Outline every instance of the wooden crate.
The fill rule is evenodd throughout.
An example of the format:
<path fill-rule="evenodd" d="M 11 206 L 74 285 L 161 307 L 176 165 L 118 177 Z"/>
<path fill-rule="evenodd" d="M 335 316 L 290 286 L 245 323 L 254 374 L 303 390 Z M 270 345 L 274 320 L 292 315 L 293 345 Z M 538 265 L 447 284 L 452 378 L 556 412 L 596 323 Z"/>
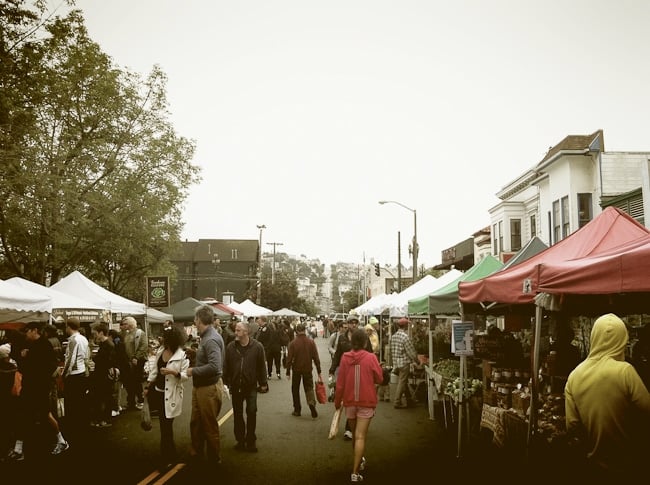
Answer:
<path fill-rule="evenodd" d="M 484 389 L 483 392 L 483 403 L 488 405 L 491 406 L 497 406 L 497 394 L 495 391 L 488 389 Z"/>
<path fill-rule="evenodd" d="M 512 394 L 512 408 L 524 415 L 525 415 L 530 405 L 530 395 L 525 395 L 525 396 L 520 393 L 516 392 Z"/>

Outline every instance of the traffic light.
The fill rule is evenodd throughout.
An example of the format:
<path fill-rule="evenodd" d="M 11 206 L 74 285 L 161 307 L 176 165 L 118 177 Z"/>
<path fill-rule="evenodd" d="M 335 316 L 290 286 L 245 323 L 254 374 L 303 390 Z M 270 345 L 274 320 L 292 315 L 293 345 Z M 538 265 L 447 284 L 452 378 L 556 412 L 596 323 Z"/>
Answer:
<path fill-rule="evenodd" d="M 380 266 L 377 262 L 375 265 L 375 272 L 376 276 L 380 276 Z"/>

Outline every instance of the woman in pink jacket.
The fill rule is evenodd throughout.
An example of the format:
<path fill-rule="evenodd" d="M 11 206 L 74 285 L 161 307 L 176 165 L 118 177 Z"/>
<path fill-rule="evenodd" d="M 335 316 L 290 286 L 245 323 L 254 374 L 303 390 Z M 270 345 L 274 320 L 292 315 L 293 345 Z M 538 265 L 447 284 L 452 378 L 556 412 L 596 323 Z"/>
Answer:
<path fill-rule="evenodd" d="M 364 470 L 366 462 L 364 455 L 366 435 L 378 401 L 375 385 L 383 382 L 383 372 L 375 355 L 365 350 L 366 344 L 368 338 L 364 329 L 356 329 L 353 333 L 351 339 L 352 350 L 343 354 L 339 367 L 334 401 L 336 409 L 345 406 L 345 413 L 353 434 L 353 468 L 351 476 L 351 482 L 358 482 L 363 481 L 363 477 L 359 472 Z"/>

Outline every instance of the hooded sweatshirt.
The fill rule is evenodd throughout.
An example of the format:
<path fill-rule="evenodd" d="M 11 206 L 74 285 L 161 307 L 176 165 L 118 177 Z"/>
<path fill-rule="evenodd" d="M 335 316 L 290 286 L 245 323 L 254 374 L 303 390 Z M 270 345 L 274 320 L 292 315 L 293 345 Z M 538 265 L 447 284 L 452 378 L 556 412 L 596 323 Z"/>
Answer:
<path fill-rule="evenodd" d="M 606 314 L 597 319 L 592 329 L 589 356 L 570 373 L 565 389 L 566 426 L 569 434 L 583 438 L 587 447 L 587 457 L 595 464 L 604 469 L 623 472 L 639 465 L 638 459 L 640 452 L 646 452 L 650 439 L 647 433 L 647 424 L 650 420 L 650 395 L 633 366 L 625 361 L 625 350 L 628 340 L 627 328 L 620 318 L 613 314 Z"/>
<path fill-rule="evenodd" d="M 341 360 L 336 381 L 335 404 L 337 408 L 342 404 L 347 407 L 352 406 L 373 408 L 377 406 L 377 392 L 374 384 L 381 384 L 383 380 L 383 372 L 375 355 L 365 350 L 352 350 L 343 354 Z"/>

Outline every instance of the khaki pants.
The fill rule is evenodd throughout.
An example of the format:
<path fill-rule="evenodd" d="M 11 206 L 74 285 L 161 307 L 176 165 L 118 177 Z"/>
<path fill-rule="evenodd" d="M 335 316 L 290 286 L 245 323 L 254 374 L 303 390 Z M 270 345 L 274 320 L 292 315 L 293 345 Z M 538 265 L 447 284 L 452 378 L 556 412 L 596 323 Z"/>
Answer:
<path fill-rule="evenodd" d="M 217 384 L 192 388 L 192 410 L 190 423 L 191 441 L 191 447 L 190 454 L 194 456 L 198 455 L 202 456 L 206 443 L 207 445 L 207 458 L 210 460 L 219 460 L 220 456 L 220 435 L 218 421 L 223 399 L 223 383 L 220 378 Z"/>

